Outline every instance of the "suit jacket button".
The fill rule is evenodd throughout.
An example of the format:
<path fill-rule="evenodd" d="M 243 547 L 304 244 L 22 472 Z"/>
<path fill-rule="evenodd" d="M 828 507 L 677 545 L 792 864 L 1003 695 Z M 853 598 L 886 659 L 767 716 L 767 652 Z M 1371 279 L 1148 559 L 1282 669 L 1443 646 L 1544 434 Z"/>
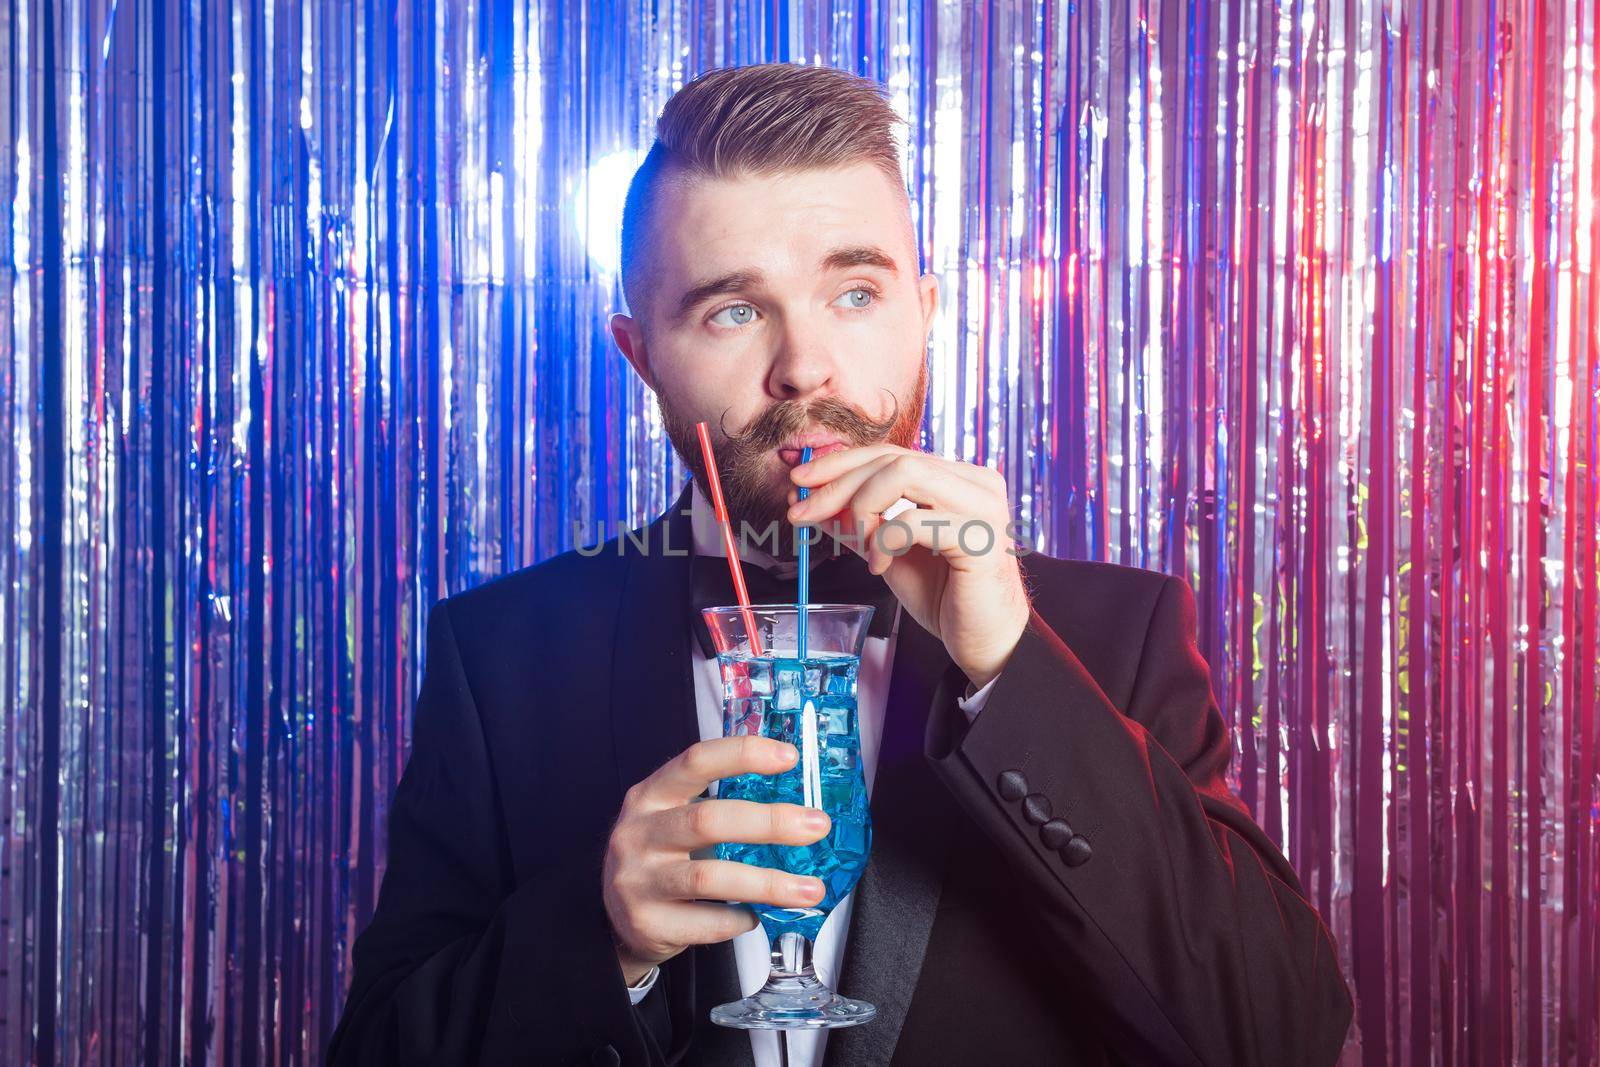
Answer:
<path fill-rule="evenodd" d="M 1040 838 L 1045 847 L 1051 850 L 1058 850 L 1072 838 L 1073 834 L 1068 824 L 1060 818 L 1053 818 L 1040 827 Z"/>
<path fill-rule="evenodd" d="M 1086 838 L 1081 835 L 1073 835 L 1060 850 L 1063 859 L 1067 866 L 1076 867 L 1088 861 L 1092 851 L 1089 843 Z"/>
<path fill-rule="evenodd" d="M 1051 803 L 1047 797 L 1039 793 L 1029 793 L 1023 801 L 1023 812 L 1027 821 L 1034 825 L 1042 825 L 1051 818 Z"/>
<path fill-rule="evenodd" d="M 1006 801 L 1016 801 L 1021 799 L 1028 791 L 1027 781 L 1020 770 L 1008 770 L 1001 773 L 998 778 L 997 787 L 1000 794 Z"/>

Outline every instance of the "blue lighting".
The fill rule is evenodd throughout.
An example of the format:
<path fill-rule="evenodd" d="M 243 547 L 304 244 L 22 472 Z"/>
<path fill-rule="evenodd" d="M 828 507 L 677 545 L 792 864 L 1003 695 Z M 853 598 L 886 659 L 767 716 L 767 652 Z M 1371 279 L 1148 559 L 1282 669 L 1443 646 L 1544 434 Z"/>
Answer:
<path fill-rule="evenodd" d="M 572 203 L 573 221 L 591 261 L 603 273 L 614 276 L 618 273 L 620 261 L 620 233 L 624 203 L 629 182 L 646 155 L 646 150 L 625 149 L 612 152 L 594 160 L 580 179 Z"/>

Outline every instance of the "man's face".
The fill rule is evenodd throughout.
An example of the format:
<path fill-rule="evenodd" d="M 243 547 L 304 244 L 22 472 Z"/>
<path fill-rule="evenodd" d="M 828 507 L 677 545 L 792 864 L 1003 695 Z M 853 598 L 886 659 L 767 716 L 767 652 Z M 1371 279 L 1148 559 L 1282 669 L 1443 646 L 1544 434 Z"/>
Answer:
<path fill-rule="evenodd" d="M 808 443 L 816 454 L 886 440 L 911 448 L 917 447 L 926 379 L 924 353 L 936 306 L 938 284 L 932 275 L 918 276 L 904 201 L 881 170 L 865 163 L 771 177 L 670 180 L 660 189 L 646 275 L 650 285 L 636 316 L 615 315 L 611 324 L 616 343 L 657 397 L 669 437 L 704 489 L 706 485 L 694 423 L 709 423 L 731 519 L 763 529 L 784 516 L 791 484 L 786 473 Z"/>

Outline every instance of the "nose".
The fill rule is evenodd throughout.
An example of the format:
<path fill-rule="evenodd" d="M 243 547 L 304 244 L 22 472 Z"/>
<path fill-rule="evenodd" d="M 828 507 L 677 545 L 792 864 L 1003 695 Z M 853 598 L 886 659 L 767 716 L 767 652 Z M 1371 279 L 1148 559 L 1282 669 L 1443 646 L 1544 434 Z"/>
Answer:
<path fill-rule="evenodd" d="M 795 399 L 832 391 L 837 387 L 840 361 L 825 337 L 791 329 L 785 335 L 770 370 L 767 385 L 769 394 L 776 400 Z"/>

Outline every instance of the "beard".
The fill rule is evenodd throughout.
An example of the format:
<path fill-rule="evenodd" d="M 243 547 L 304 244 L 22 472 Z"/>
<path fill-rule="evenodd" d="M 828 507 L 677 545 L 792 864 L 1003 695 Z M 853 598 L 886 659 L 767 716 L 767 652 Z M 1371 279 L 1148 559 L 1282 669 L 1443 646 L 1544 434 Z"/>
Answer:
<path fill-rule="evenodd" d="M 718 422 L 710 426 L 724 500 L 737 538 L 747 526 L 755 541 L 777 560 L 792 560 L 796 554 L 795 529 L 787 522 L 789 479 L 773 480 L 773 459 L 778 446 L 809 429 L 824 429 L 835 433 L 849 448 L 886 442 L 909 449 L 918 449 L 928 376 L 925 363 L 920 369 L 911 395 L 903 406 L 896 397 L 894 409 L 884 419 L 874 420 L 853 404 L 836 397 L 778 401 L 768 406 L 739 431 L 728 431 Z M 706 500 L 713 499 L 693 420 L 684 417 L 658 392 L 657 401 L 665 431 L 676 452 L 685 463 Z M 768 536 L 776 528 L 778 537 Z"/>

